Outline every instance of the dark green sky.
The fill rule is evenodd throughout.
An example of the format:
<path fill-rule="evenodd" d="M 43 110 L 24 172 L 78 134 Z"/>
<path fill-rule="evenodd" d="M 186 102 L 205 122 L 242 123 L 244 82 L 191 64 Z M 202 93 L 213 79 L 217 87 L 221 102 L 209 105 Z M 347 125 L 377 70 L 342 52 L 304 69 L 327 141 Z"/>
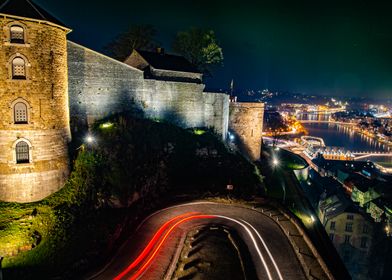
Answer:
<path fill-rule="evenodd" d="M 159 1 L 151 0 L 147 1 L 115 0 L 108 1 L 92 0 L 34 0 L 39 4 L 67 23 L 73 30 L 70 39 L 94 49 L 99 50 L 118 33 L 124 30 L 132 23 L 151 23 L 159 30 L 159 39 L 168 49 L 175 32 L 194 26 L 214 29 L 223 48 L 225 58 L 224 67 L 216 71 L 214 78 L 208 83 L 211 88 L 226 88 L 233 77 L 238 89 L 259 89 L 268 88 L 315 94 L 326 94 L 360 96 L 392 97 L 392 5 L 383 0 L 311 1 L 272 0 L 268 1 L 207 1 L 203 0 L 193 1 Z"/>

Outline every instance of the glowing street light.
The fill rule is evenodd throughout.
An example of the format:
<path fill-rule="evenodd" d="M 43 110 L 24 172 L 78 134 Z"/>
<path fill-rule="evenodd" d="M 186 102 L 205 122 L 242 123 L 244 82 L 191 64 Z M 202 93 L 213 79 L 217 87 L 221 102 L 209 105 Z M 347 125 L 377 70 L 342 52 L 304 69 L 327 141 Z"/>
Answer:
<path fill-rule="evenodd" d="M 87 135 L 85 139 L 88 144 L 92 144 L 94 141 L 95 140 L 93 136 L 91 135 Z"/>
<path fill-rule="evenodd" d="M 385 231 L 387 236 L 391 236 L 392 234 L 391 233 L 391 229 L 389 225 L 388 224 L 385 228 Z"/>
<path fill-rule="evenodd" d="M 273 167 L 274 165 L 275 167 L 279 165 L 280 163 L 278 159 L 274 158 L 272 162 L 273 163 Z"/>

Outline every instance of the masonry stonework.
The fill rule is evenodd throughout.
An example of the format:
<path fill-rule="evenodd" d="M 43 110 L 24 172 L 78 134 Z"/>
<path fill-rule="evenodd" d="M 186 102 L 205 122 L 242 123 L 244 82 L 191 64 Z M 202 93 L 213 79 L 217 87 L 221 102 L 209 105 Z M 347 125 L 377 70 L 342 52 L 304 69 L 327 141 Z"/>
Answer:
<path fill-rule="evenodd" d="M 233 134 L 235 138 L 235 142 L 238 146 L 240 150 L 252 160 L 259 160 L 260 158 L 262 141 L 263 118 L 264 112 L 264 103 L 248 103 L 230 102 L 230 108 L 229 131 Z"/>
<path fill-rule="evenodd" d="M 70 139 L 68 95 L 67 50 L 66 35 L 70 30 L 49 23 L 9 16 L 10 17 L 1 16 L 0 24 L 0 117 L 0 200 L 6 201 L 27 202 L 39 200 L 60 189 L 68 176 L 68 151 L 67 144 Z M 13 57 L 22 57 L 25 61 L 25 79 L 12 79 L 12 61 Z M 29 161 L 22 163 L 16 163 L 15 146 L 18 141 L 24 141 L 29 144 Z M 24 27 L 25 39 L 23 43 L 11 43 L 10 38 L 10 26 L 16 24 Z M 27 123 L 15 123 L 14 106 L 17 102 L 21 102 L 27 106 Z"/>
<path fill-rule="evenodd" d="M 182 82 L 165 81 L 150 79 L 144 79 L 142 71 L 117 61 L 72 42 L 68 42 L 69 88 L 71 117 L 74 123 L 90 125 L 96 120 L 101 119 L 115 113 L 127 111 L 132 112 L 137 116 L 167 121 L 182 127 L 211 127 L 225 139 L 227 132 L 229 99 L 227 94 L 203 92 L 205 86 L 202 84 Z"/>

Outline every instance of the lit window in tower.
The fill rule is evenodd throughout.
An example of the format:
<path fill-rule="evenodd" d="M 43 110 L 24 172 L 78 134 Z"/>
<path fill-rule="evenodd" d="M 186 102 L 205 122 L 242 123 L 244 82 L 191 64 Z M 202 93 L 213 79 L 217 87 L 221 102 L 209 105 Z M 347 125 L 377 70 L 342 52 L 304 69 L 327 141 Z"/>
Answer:
<path fill-rule="evenodd" d="M 26 64 L 24 59 L 20 57 L 17 57 L 13 59 L 12 64 L 12 78 L 15 79 L 26 79 L 26 71 L 25 64 Z"/>
<path fill-rule="evenodd" d="M 23 44 L 25 43 L 24 36 L 24 31 L 23 27 L 22 27 L 18 25 L 12 25 L 10 29 L 10 42 L 13 43 Z"/>
<path fill-rule="evenodd" d="M 19 102 L 20 103 L 16 103 L 14 107 L 14 123 L 17 124 L 26 124 L 28 123 L 28 119 L 27 108 L 26 104 Z"/>
<path fill-rule="evenodd" d="M 30 162 L 29 151 L 29 144 L 24 141 L 22 141 L 16 144 L 16 162 L 17 164 L 28 163 Z"/>

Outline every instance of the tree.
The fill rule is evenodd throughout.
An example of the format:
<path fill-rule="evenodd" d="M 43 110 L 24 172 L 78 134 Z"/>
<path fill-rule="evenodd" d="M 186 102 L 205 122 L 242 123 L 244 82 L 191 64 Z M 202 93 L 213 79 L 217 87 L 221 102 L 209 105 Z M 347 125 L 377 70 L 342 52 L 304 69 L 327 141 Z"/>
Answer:
<path fill-rule="evenodd" d="M 118 60 L 123 61 L 129 56 L 134 49 L 152 50 L 158 47 L 159 43 L 155 39 L 157 31 L 152 25 L 134 25 L 130 27 L 127 31 L 120 34 L 111 42 L 105 47 L 105 52 L 110 56 Z"/>
<path fill-rule="evenodd" d="M 223 60 L 223 55 L 222 48 L 218 44 L 215 35 L 214 31 L 210 30 L 206 30 L 197 28 L 191 28 L 190 30 L 178 32 L 175 38 L 172 46 L 174 51 L 182 55 L 186 58 L 193 64 L 201 71 L 205 73 L 210 73 L 210 68 L 214 65 L 218 65 L 222 64 Z"/>

